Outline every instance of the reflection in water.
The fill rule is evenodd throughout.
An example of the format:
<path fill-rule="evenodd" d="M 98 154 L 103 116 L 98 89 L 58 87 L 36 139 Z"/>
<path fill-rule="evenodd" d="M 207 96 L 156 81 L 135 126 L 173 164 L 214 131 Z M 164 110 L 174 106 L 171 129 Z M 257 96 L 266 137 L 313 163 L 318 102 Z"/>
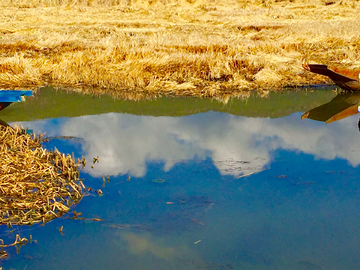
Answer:
<path fill-rule="evenodd" d="M 232 175 L 236 177 L 254 172 L 263 171 L 272 159 L 271 152 L 277 149 L 297 150 L 311 154 L 318 158 L 332 159 L 336 157 L 346 159 L 356 167 L 360 162 L 360 158 L 357 154 L 360 150 L 360 144 L 349 144 L 350 141 L 357 140 L 358 136 L 349 126 L 349 119 L 330 126 L 317 125 L 307 122 L 298 122 L 295 115 L 284 118 L 275 119 L 238 117 L 220 113 L 211 112 L 190 117 L 182 117 L 178 118 L 164 117 L 138 116 L 112 113 L 100 115 L 79 117 L 54 122 L 50 120 L 27 123 L 28 127 L 35 130 L 47 131 L 49 136 L 67 135 L 82 138 L 81 145 L 81 153 L 89 160 L 100 155 L 102 162 L 94 169 L 86 168 L 86 172 L 95 177 L 106 175 L 122 175 L 127 174 L 137 177 L 145 176 L 147 162 L 160 162 L 164 164 L 164 170 L 168 171 L 178 162 L 195 159 L 202 160 L 210 158 L 223 175 Z"/>
<path fill-rule="evenodd" d="M 360 98 L 360 93 L 356 92 L 351 93 L 343 93 L 338 95 L 329 102 L 318 107 L 312 109 L 302 115 L 301 119 L 307 118 L 328 123 L 334 122 L 356 114 L 359 112 Z"/>
<path fill-rule="evenodd" d="M 5 127 L 10 125 L 4 121 L 0 119 L 0 124 L 1 126 L 5 126 Z"/>
<path fill-rule="evenodd" d="M 154 243 L 149 236 L 135 234 L 133 233 L 125 233 L 122 237 L 127 243 L 129 246 L 129 251 L 134 254 L 137 255 L 141 255 L 144 253 L 149 252 L 156 257 L 162 259 L 169 261 L 173 260 L 174 258 L 175 252 L 176 252 L 174 247 L 163 247 L 164 244 L 160 244 Z"/>
<path fill-rule="evenodd" d="M 43 227 L 33 227 L 28 229 L 39 244 L 26 246 L 21 254 L 12 254 L 17 259 L 4 262 L 4 267 L 19 269 L 141 269 L 340 269 L 355 269 L 360 263 L 358 255 L 360 230 L 359 180 L 360 148 L 358 133 L 348 125 L 354 120 L 353 116 L 329 125 L 313 121 L 300 121 L 300 112 L 281 118 L 253 118 L 217 112 L 208 112 L 189 116 L 177 117 L 138 116 L 118 113 L 52 119 L 22 123 L 24 127 L 42 131 L 58 139 L 52 139 L 46 146 L 50 148 L 57 147 L 61 152 L 74 153 L 77 158 L 84 155 L 89 162 L 95 156 L 100 156 L 100 162 L 95 164 L 93 169 L 87 165 L 82 173 L 85 184 L 95 189 L 102 188 L 102 197 L 87 196 L 76 208 L 85 218 L 104 218 L 105 222 L 94 222 L 57 219 Z M 65 140 L 58 136 L 72 136 L 82 140 Z M 102 180 L 103 175 L 110 175 L 109 183 Z M 63 236 L 57 231 L 63 226 Z"/>

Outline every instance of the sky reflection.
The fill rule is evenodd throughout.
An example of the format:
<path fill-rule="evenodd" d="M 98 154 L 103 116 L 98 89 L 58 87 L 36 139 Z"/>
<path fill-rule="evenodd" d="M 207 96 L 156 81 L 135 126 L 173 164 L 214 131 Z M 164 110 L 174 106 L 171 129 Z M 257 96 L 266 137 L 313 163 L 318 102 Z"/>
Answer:
<path fill-rule="evenodd" d="M 93 170 L 88 165 L 84 171 L 95 177 L 105 175 L 128 175 L 136 177 L 143 177 L 147 170 L 147 162 L 159 162 L 164 164 L 164 170 L 169 171 L 176 163 L 196 159 L 203 160 L 207 158 L 211 159 L 222 175 L 239 176 L 261 171 L 271 166 L 273 151 L 279 149 L 297 151 L 312 155 L 317 159 L 324 159 L 331 160 L 337 158 L 346 160 L 353 166 L 358 166 L 360 162 L 360 136 L 357 126 L 357 115 L 329 124 L 307 120 L 300 120 L 301 113 L 296 113 L 286 117 L 274 119 L 266 118 L 252 118 L 237 116 L 216 112 L 211 112 L 181 117 L 166 117 L 138 116 L 126 114 L 113 113 L 27 122 L 21 124 L 35 131 L 45 132 L 50 136 L 66 135 L 81 138 L 80 144 L 81 152 L 87 160 L 91 161 L 93 157 L 99 156 L 101 161 Z"/>
<path fill-rule="evenodd" d="M 358 256 L 359 244 L 359 172 L 359 134 L 356 115 L 328 124 L 307 119 L 301 120 L 302 111 L 280 118 L 253 118 L 218 112 L 208 112 L 189 116 L 173 117 L 138 116 L 129 114 L 111 113 L 25 122 L 21 125 L 37 132 L 45 132 L 50 136 L 71 136 L 79 138 L 70 140 L 53 139 L 44 147 L 49 148 L 57 147 L 61 152 L 75 152 L 76 157 L 85 156 L 89 163 L 81 173 L 86 185 L 94 189 L 102 189 L 103 196 L 87 196 L 73 208 L 88 218 L 102 218 L 104 222 L 86 222 L 59 218 L 45 225 L 28 229 L 39 244 L 24 246 L 22 252 L 4 264 L 16 269 L 84 269 L 127 269 L 283 269 L 355 269 L 359 262 Z M 92 157 L 100 156 L 100 162 L 91 167 Z M 105 183 L 100 178 L 110 174 L 110 181 Z M 64 236 L 57 231 L 64 225 Z M 163 183 L 154 182 L 155 179 L 164 179 Z"/>

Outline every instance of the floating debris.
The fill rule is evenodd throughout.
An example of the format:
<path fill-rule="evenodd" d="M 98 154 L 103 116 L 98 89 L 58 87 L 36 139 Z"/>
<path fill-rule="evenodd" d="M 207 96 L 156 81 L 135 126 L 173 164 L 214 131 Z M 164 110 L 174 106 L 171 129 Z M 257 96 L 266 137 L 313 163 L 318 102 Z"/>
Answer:
<path fill-rule="evenodd" d="M 99 157 L 99 156 L 95 157 L 93 159 L 93 164 L 98 163 L 99 163 L 100 158 Z"/>
<path fill-rule="evenodd" d="M 76 220 L 91 221 L 100 221 L 102 222 L 106 220 L 98 218 L 94 218 L 78 217 L 70 217 L 67 219 Z"/>
<path fill-rule="evenodd" d="M 105 188 L 105 182 L 106 184 L 105 176 L 102 176 L 103 183 L 102 188 Z"/>
<path fill-rule="evenodd" d="M 73 217 L 68 217 L 68 219 L 77 220 L 95 221 L 104 221 L 103 219 L 97 218 L 93 218 L 79 217 L 83 215 L 82 214 L 81 212 L 76 212 L 74 209 L 73 213 Z M 61 229 L 62 231 L 62 228 Z"/>
<path fill-rule="evenodd" d="M 40 143 L 42 137 L 33 135 L 33 138 L 23 130 L 17 127 L 16 128 L 0 126 L 0 150 L 1 154 L 0 167 L 0 202 L 2 206 L 0 210 L 0 225 L 5 224 L 10 227 L 13 225 L 32 225 L 38 223 L 45 223 L 66 213 L 70 210 L 70 206 L 79 202 L 82 198 L 85 191 L 82 184 L 79 179 L 79 169 L 80 163 L 76 163 L 73 157 L 60 153 L 57 149 L 50 151 L 43 149 Z"/>
<path fill-rule="evenodd" d="M 198 220 L 193 218 L 191 218 L 192 221 L 202 226 L 204 226 L 204 224 Z"/>
<path fill-rule="evenodd" d="M 81 165 L 82 163 L 82 167 L 83 169 L 86 165 L 86 160 L 82 155 Z"/>
<path fill-rule="evenodd" d="M 78 217 L 82 215 L 82 213 L 80 212 L 76 212 L 75 209 L 73 212 L 73 216 L 76 217 Z"/>
<path fill-rule="evenodd" d="M 254 171 L 249 173 L 238 176 L 236 179 L 238 179 L 252 175 L 262 171 L 264 170 L 257 170 L 259 171 Z"/>
<path fill-rule="evenodd" d="M 11 246 L 15 246 L 18 254 L 20 251 L 21 246 L 26 244 L 28 243 L 28 239 L 26 238 L 21 238 L 19 234 L 16 234 L 16 238 L 14 242 L 15 243 L 5 245 L 3 240 L 1 238 L 0 241 L 0 248 L 1 246 L 0 255 L 0 259 L 6 258 L 8 255 L 7 251 L 4 250 L 4 248 L 11 247 Z M 32 237 L 30 234 L 30 242 L 32 242 Z"/>
<path fill-rule="evenodd" d="M 59 230 L 60 234 L 63 235 L 63 226 L 61 226 Z"/>
<path fill-rule="evenodd" d="M 155 179 L 153 180 L 152 181 L 152 182 L 157 183 L 163 183 L 166 181 L 163 179 Z"/>

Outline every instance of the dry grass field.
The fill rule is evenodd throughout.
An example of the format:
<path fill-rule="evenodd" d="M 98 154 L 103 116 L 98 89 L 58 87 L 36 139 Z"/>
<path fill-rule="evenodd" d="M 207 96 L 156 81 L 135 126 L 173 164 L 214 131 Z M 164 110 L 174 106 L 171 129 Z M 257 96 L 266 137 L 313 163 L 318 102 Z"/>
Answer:
<path fill-rule="evenodd" d="M 360 19 L 360 1 L 304 0 L 133 0 L 0 0 L 0 88 L 5 89 L 33 88 L 50 85 L 72 89 L 76 91 L 111 94 L 116 97 L 132 99 L 155 97 L 161 94 L 170 95 L 208 97 L 226 101 L 231 97 L 246 97 L 251 91 L 256 91 L 261 95 L 287 87 L 305 86 L 311 84 L 331 83 L 327 78 L 307 72 L 302 67 L 303 61 L 351 67 L 360 67 Z"/>

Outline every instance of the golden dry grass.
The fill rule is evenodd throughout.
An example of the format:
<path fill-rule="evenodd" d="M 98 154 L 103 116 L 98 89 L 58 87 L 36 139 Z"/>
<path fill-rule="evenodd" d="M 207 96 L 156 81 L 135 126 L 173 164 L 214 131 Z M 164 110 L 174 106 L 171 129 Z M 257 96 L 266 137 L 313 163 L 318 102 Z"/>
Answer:
<path fill-rule="evenodd" d="M 39 137 L 32 138 L 21 129 L 8 127 L 0 126 L 0 150 L 1 154 L 0 167 L 0 201 L 1 205 L 0 214 L 0 224 L 5 224 L 10 227 L 13 225 L 30 225 L 43 222 L 43 224 L 68 212 L 71 205 L 80 201 L 85 191 L 85 188 L 79 179 L 78 165 L 70 155 L 66 156 L 56 151 L 48 151 L 42 148 L 39 142 Z"/>
<path fill-rule="evenodd" d="M 115 96 L 132 99 L 156 96 L 160 94 L 217 98 L 225 100 L 232 96 L 245 97 L 254 89 L 262 94 L 285 87 L 290 87 L 331 82 L 326 78 L 302 70 L 303 61 L 353 67 L 360 67 L 360 38 L 358 34 L 360 6 L 359 1 L 300 0 L 138 0 L 1 0 L 2 18 L 0 22 L 0 88 L 31 88 L 50 84 L 56 86 L 74 88 L 84 92 L 109 93 Z"/>

